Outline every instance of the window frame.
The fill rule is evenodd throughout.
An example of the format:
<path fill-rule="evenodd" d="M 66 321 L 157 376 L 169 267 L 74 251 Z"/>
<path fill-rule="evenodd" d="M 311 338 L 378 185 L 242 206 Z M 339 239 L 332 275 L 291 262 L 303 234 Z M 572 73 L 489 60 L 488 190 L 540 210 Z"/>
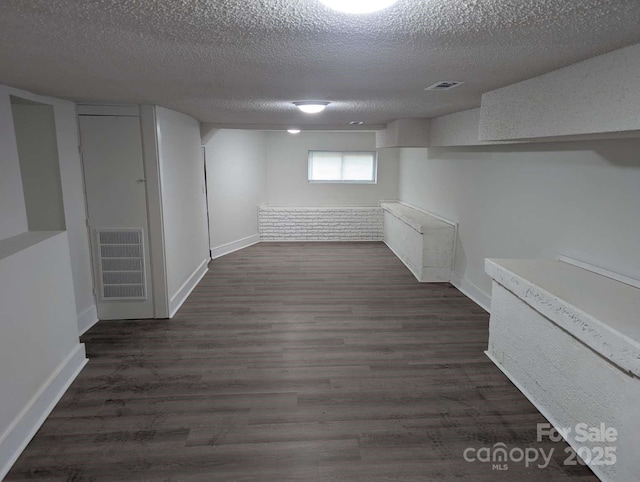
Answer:
<path fill-rule="evenodd" d="M 377 184 L 378 164 L 378 150 L 330 150 L 310 149 L 308 152 L 308 173 L 307 177 L 308 183 L 319 184 Z M 315 180 L 311 179 L 313 168 L 313 152 L 326 153 L 337 153 L 341 154 L 341 169 L 343 177 L 344 175 L 344 154 L 373 154 L 372 176 L 372 180 Z"/>

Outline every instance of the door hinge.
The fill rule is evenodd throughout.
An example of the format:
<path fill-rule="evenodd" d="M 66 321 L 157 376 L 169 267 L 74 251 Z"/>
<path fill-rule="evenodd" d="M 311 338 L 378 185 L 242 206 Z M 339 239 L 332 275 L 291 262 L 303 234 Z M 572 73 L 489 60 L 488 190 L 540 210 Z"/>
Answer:
<path fill-rule="evenodd" d="M 86 222 L 86 226 L 89 227 L 90 225 L 89 219 L 86 219 L 85 222 Z"/>

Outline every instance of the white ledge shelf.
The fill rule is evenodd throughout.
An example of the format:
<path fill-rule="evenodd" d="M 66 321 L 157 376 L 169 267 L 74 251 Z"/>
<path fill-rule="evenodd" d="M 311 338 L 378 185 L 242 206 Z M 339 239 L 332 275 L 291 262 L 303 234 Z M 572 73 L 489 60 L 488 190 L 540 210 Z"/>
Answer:
<path fill-rule="evenodd" d="M 0 240 L 0 260 L 11 256 L 15 254 L 63 232 L 64 231 L 30 231 L 8 238 Z"/>
<path fill-rule="evenodd" d="M 555 427 L 566 429 L 563 435 L 576 452 L 585 454 L 587 463 L 601 481 L 622 482 L 640 479 L 637 463 L 640 458 L 640 446 L 637 439 L 640 428 L 640 411 L 637 404 L 640 399 L 640 327 L 638 321 L 640 310 L 640 289 L 622 282 L 561 261 L 547 261 L 494 259 L 486 261 L 486 272 L 493 278 L 488 356 Z M 577 426 L 582 423 L 591 428 L 604 426 L 617 430 L 615 439 L 595 440 L 578 437 Z M 606 449 L 617 455 L 616 463 L 600 464 L 588 455 Z"/>
<path fill-rule="evenodd" d="M 452 224 L 447 223 L 433 216 L 418 210 L 397 202 L 382 202 L 380 205 L 382 209 L 400 220 L 421 234 L 423 235 L 426 229 L 438 229 L 451 230 Z"/>
<path fill-rule="evenodd" d="M 572 265 L 559 261 L 514 260 L 510 259 L 487 259 L 486 272 L 498 283 L 550 320 L 623 370 L 640 378 L 640 289 Z"/>

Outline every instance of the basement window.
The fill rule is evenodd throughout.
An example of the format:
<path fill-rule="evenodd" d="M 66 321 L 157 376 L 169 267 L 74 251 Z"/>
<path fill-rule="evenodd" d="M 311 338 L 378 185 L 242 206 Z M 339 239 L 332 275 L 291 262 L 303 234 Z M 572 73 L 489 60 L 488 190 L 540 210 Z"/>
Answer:
<path fill-rule="evenodd" d="M 337 151 L 320 151 L 310 150 L 308 160 L 308 181 L 311 183 L 342 183 L 375 184 L 377 181 L 377 151 L 349 151 L 345 152 Z"/>

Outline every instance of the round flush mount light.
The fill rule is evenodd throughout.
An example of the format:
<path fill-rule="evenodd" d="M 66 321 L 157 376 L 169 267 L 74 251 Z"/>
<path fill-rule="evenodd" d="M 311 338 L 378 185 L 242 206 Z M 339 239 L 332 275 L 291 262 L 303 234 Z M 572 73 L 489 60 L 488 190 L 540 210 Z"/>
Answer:
<path fill-rule="evenodd" d="M 319 0 L 325 5 L 337 11 L 352 14 L 363 14 L 375 12 L 389 7 L 397 2 L 399 0 Z"/>
<path fill-rule="evenodd" d="M 288 129 L 287 132 L 291 134 L 298 134 L 302 131 L 300 129 L 292 128 L 290 129 Z"/>
<path fill-rule="evenodd" d="M 297 106 L 301 111 L 306 113 L 311 114 L 319 113 L 325 110 L 325 108 L 331 103 L 326 101 L 302 101 L 298 102 L 293 102 L 293 104 Z"/>

